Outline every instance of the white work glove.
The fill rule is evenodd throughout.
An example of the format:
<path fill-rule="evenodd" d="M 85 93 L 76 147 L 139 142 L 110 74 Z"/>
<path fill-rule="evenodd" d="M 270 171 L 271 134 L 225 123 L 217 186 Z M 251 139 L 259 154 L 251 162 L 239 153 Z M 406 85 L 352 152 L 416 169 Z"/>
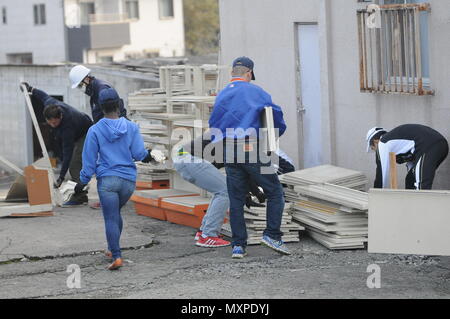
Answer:
<path fill-rule="evenodd" d="M 152 150 L 150 154 L 153 159 L 158 163 L 165 163 L 166 158 L 163 152 L 159 150 Z"/>

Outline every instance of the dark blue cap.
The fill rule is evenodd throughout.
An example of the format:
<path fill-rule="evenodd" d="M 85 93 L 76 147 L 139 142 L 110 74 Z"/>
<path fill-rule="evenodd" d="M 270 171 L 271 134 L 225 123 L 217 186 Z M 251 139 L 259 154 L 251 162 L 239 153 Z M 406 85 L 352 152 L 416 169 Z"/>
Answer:
<path fill-rule="evenodd" d="M 100 104 L 104 104 L 108 102 L 115 101 L 120 99 L 118 94 L 116 90 L 112 88 L 108 88 L 100 91 L 99 96 L 99 102 Z"/>
<path fill-rule="evenodd" d="M 243 56 L 242 57 L 236 58 L 234 61 L 232 66 L 233 68 L 237 66 L 242 66 L 246 67 L 252 71 L 252 80 L 255 80 L 255 77 L 253 69 L 254 67 L 254 63 L 250 58 Z"/>

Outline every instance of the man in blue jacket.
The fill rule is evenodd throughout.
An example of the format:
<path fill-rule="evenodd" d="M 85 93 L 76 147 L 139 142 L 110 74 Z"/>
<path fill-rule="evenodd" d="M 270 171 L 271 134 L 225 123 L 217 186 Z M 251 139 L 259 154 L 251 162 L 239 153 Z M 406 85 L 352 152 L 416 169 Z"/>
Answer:
<path fill-rule="evenodd" d="M 36 100 L 44 106 L 43 114 L 46 121 L 55 131 L 57 136 L 62 143 L 62 165 L 59 177 L 54 186 L 58 189 L 64 180 L 67 172 L 69 171 L 72 180 L 78 184 L 80 181 L 80 173 L 82 166 L 82 155 L 83 147 L 87 132 L 93 123 L 89 116 L 66 104 L 50 96 L 45 92 L 36 88 L 31 87 L 28 83 L 24 83 L 29 93 Z M 63 204 L 63 207 L 72 207 L 82 205 L 86 205 L 88 201 L 87 191 L 73 195 L 67 202 Z"/>
<path fill-rule="evenodd" d="M 230 203 L 230 224 L 233 236 L 232 247 L 233 245 L 232 258 L 241 258 L 246 255 L 247 233 L 244 215 L 244 207 L 250 180 L 254 180 L 256 184 L 262 187 L 267 198 L 267 226 L 263 233 L 261 243 L 283 254 L 291 254 L 281 239 L 282 233 L 280 229 L 284 203 L 283 191 L 277 175 L 274 170 L 270 171 L 271 163 L 269 159 L 266 163 L 260 155 L 258 139 L 262 113 L 267 105 L 273 108 L 274 125 L 279 131 L 279 135 L 283 134 L 286 128 L 281 108 L 273 103 L 270 95 L 261 88 L 249 82 L 255 79 L 253 61 L 246 57 L 239 57 L 233 63 L 232 78 L 231 82 L 217 97 L 209 122 L 210 129 L 222 132 L 214 137 L 213 143 L 222 141 L 225 145 L 225 166 L 227 177 L 227 185 Z M 239 154 L 244 154 L 244 159 L 240 158 Z"/>
<path fill-rule="evenodd" d="M 104 115 L 101 109 L 99 101 L 99 96 L 100 92 L 104 89 L 108 89 L 112 88 L 110 84 L 102 80 L 98 79 L 91 75 L 91 70 L 82 65 L 77 65 L 71 69 L 69 76 L 72 84 L 72 88 L 85 88 L 85 94 L 90 96 L 90 103 L 92 114 L 93 121 L 96 123 L 105 116 Z M 119 98 L 119 116 L 126 118 L 127 112 L 124 106 L 123 100 Z"/>

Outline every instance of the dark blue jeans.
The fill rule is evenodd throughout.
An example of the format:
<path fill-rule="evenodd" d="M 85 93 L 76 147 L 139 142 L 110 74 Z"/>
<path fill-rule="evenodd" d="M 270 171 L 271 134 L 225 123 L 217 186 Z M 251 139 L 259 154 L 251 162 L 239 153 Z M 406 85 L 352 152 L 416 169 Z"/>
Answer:
<path fill-rule="evenodd" d="M 233 236 L 232 243 L 233 247 L 238 245 L 243 247 L 247 247 L 247 233 L 244 216 L 244 208 L 246 195 L 249 190 L 249 180 L 252 179 L 258 185 L 262 187 L 267 197 L 267 205 L 266 209 L 267 223 L 266 228 L 263 233 L 264 234 L 275 240 L 280 240 L 283 234 L 280 230 L 282 215 L 284 208 L 284 196 L 281 184 L 276 173 L 260 172 L 263 167 L 267 170 L 271 163 L 263 164 L 258 160 L 256 163 L 225 163 L 225 167 L 227 175 L 227 186 L 230 203 L 230 224 Z"/>
<path fill-rule="evenodd" d="M 131 181 L 115 176 L 106 176 L 98 179 L 97 187 L 103 212 L 108 249 L 112 253 L 113 259 L 121 258 L 120 239 L 123 227 L 123 223 L 121 213 L 121 209 L 127 202 L 132 195 L 135 189 L 135 182 Z"/>

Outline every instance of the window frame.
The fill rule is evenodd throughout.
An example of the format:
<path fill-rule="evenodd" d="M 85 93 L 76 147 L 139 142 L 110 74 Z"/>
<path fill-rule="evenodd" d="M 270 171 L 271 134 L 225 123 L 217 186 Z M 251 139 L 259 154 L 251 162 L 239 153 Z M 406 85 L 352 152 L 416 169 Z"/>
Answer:
<path fill-rule="evenodd" d="M 34 25 L 37 26 L 46 25 L 47 20 L 46 19 L 46 7 L 45 3 L 40 3 L 38 4 L 34 4 L 33 7 L 33 15 Z"/>
<path fill-rule="evenodd" d="M 6 6 L 2 6 L 1 10 L 2 18 L 2 23 L 3 25 L 7 25 L 8 24 L 7 13 L 7 8 Z"/>
<path fill-rule="evenodd" d="M 175 11 L 174 0 L 158 0 L 158 4 L 159 18 L 161 20 L 170 20 L 175 18 Z M 164 14 L 163 9 L 163 5 L 161 5 L 165 2 L 167 2 L 170 1 L 171 5 L 171 14 L 173 15 L 162 15 Z"/>
<path fill-rule="evenodd" d="M 140 18 L 140 1 L 138 0 L 125 0 L 125 9 L 129 20 L 139 20 Z M 137 15 L 137 17 L 135 16 L 131 16 L 130 13 L 131 11 L 129 5 L 133 3 L 135 3 L 136 7 L 135 7 Z"/>
<path fill-rule="evenodd" d="M 378 19 L 377 26 L 368 26 L 366 23 L 372 13 L 365 9 L 357 10 L 359 55 L 360 59 L 360 82 L 361 92 L 386 93 L 396 93 L 418 95 L 433 95 L 435 91 L 431 90 L 429 51 L 429 37 L 421 35 L 424 28 L 428 33 L 428 18 L 424 20 L 422 13 L 429 13 L 431 6 L 427 3 L 418 3 L 414 0 L 412 4 L 408 0 L 399 3 L 381 4 Z"/>

